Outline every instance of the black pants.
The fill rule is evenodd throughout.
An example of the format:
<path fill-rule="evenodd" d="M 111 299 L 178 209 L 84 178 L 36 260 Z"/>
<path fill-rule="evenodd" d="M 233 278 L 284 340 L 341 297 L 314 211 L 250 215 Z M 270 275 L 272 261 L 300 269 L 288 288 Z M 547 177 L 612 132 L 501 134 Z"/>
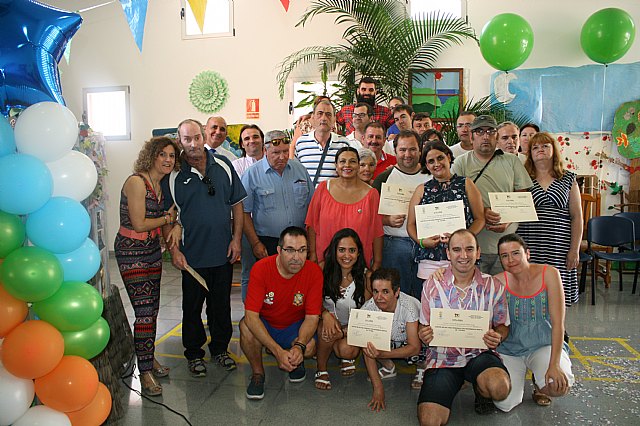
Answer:
<path fill-rule="evenodd" d="M 201 317 L 203 305 L 206 300 L 206 315 L 211 338 L 209 349 L 212 357 L 216 355 L 227 351 L 228 345 L 232 336 L 230 297 L 233 269 L 229 262 L 221 266 L 206 268 L 194 268 L 206 281 L 209 291 L 205 290 L 187 271 L 182 271 L 182 283 L 183 299 L 182 303 L 183 317 L 182 340 L 185 348 L 184 355 L 189 360 L 204 358 L 205 352 L 202 347 L 206 343 L 207 337 Z"/>

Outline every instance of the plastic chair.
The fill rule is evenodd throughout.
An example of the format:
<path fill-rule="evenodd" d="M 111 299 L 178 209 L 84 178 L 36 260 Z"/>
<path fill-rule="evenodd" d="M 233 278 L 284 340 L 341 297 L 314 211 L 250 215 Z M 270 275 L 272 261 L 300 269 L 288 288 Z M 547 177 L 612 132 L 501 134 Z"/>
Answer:
<path fill-rule="evenodd" d="M 580 276 L 579 293 L 584 293 L 586 285 L 586 278 L 588 263 L 593 260 L 592 256 L 591 256 L 585 252 L 579 251 L 579 263 L 582 264 Z"/>
<path fill-rule="evenodd" d="M 622 212 L 614 215 L 614 216 L 623 217 L 630 220 L 634 222 L 634 237 L 636 244 L 640 239 L 640 212 Z M 634 247 L 631 245 L 625 245 L 620 247 L 621 249 L 630 251 L 634 250 Z M 636 287 L 635 284 L 632 290 L 632 294 L 636 294 Z M 640 246 L 636 245 L 635 250 L 640 252 Z M 622 262 L 618 265 L 622 268 Z"/>
<path fill-rule="evenodd" d="M 592 280 L 592 305 L 595 305 L 595 291 L 596 279 L 595 272 L 597 260 L 601 259 L 609 261 L 628 262 L 636 262 L 634 277 L 634 289 L 637 285 L 638 269 L 640 265 L 640 252 L 635 250 L 635 235 L 634 224 L 632 220 L 617 216 L 601 216 L 592 218 L 588 221 L 587 232 L 588 253 L 593 257 L 591 282 Z M 634 250 L 615 253 L 593 250 L 592 244 L 607 247 L 617 248 L 629 243 Z M 622 290 L 622 273 L 620 268 L 619 272 L 620 290 Z"/>

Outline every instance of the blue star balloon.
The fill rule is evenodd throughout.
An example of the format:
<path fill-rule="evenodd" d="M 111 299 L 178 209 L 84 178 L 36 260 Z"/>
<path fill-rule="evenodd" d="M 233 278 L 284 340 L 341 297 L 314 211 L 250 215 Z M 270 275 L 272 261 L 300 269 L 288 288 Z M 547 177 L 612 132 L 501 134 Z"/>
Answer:
<path fill-rule="evenodd" d="M 0 0 L 0 112 L 6 116 L 11 108 L 25 108 L 33 104 L 44 101 L 52 101 L 64 104 L 59 77 L 58 63 L 64 52 L 66 45 L 81 25 L 82 19 L 78 14 L 61 10 L 30 0 Z"/>

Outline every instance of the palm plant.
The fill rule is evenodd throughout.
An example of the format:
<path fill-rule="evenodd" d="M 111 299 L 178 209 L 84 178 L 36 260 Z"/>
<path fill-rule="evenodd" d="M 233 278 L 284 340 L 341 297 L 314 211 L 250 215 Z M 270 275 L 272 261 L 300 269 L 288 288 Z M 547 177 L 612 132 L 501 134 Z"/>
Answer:
<path fill-rule="evenodd" d="M 396 95 L 407 97 L 409 69 L 433 69 L 440 52 L 454 44 L 462 44 L 464 40 L 470 38 L 477 41 L 473 30 L 465 21 L 448 14 L 437 12 L 426 14 L 417 19 L 412 19 L 407 13 L 404 0 L 314 0 L 295 26 L 303 26 L 318 15 L 327 13 L 337 15 L 334 23 L 347 25 L 343 35 L 344 44 L 336 46 L 310 46 L 292 53 L 283 60 L 277 77 L 280 95 L 283 99 L 286 81 L 293 70 L 300 65 L 311 62 L 317 62 L 331 73 L 337 71 L 342 86 L 340 94 L 343 104 L 351 102 L 356 89 L 356 76 L 371 76 L 379 81 L 378 89 L 380 100 L 387 100 Z"/>

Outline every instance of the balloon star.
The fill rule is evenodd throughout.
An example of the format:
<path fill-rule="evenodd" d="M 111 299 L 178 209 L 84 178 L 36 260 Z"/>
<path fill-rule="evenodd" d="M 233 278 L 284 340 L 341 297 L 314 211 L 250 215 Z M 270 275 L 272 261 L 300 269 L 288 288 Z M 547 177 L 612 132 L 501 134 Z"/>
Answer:
<path fill-rule="evenodd" d="M 619 146 L 623 145 L 624 147 L 628 147 L 629 145 L 629 143 L 627 135 L 625 133 L 621 133 L 621 135 L 620 137 L 616 137 L 617 142 L 617 146 Z"/>
<path fill-rule="evenodd" d="M 82 21 L 80 15 L 51 7 L 32 0 L 0 0 L 0 112 L 6 116 L 11 108 L 25 108 L 33 104 L 44 101 L 52 101 L 64 104 L 59 77 L 58 63 L 62 56 L 67 43 L 79 28 Z"/>

